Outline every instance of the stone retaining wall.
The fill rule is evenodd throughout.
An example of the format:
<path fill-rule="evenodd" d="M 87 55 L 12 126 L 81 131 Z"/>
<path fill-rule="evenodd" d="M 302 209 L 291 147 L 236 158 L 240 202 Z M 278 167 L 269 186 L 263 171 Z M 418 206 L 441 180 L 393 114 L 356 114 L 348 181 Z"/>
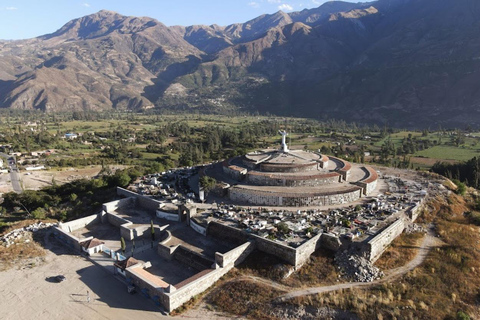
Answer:
<path fill-rule="evenodd" d="M 53 227 L 53 232 L 56 238 L 64 245 L 74 250 L 79 253 L 81 252 L 81 247 L 79 243 L 86 240 L 93 238 L 93 237 L 82 239 L 77 238 L 67 231 L 59 227 Z"/>
<path fill-rule="evenodd" d="M 262 163 L 259 165 L 260 169 L 260 171 L 269 172 L 301 172 L 317 170 L 320 168 L 320 164 L 317 162 L 312 162 L 312 163 L 293 165 L 295 164 L 280 164 Z"/>
<path fill-rule="evenodd" d="M 207 229 L 207 235 L 214 237 L 221 240 L 225 240 L 229 242 L 238 244 L 248 242 L 249 238 L 248 234 L 236 228 L 228 226 L 213 221 L 208 224 Z"/>
<path fill-rule="evenodd" d="M 295 269 L 299 268 L 310 259 L 311 254 L 313 254 L 316 250 L 320 248 L 322 244 L 321 240 L 322 234 L 318 234 L 295 249 Z"/>
<path fill-rule="evenodd" d="M 229 198 L 234 201 L 258 205 L 275 206 L 310 206 L 317 205 L 321 206 L 342 204 L 352 202 L 358 200 L 361 196 L 361 187 L 353 187 L 338 193 L 333 192 L 320 194 L 308 194 L 302 195 L 298 194 L 278 193 L 247 189 L 235 187 L 231 187 L 229 190 Z"/>
<path fill-rule="evenodd" d="M 64 231 L 69 233 L 74 231 L 85 227 L 91 224 L 101 223 L 101 214 L 95 214 L 86 217 L 63 223 L 61 221 L 59 224 L 59 228 Z"/>
<path fill-rule="evenodd" d="M 215 254 L 215 263 L 221 267 L 225 267 L 229 265 L 237 265 L 247 257 L 256 247 L 255 242 L 253 241 L 249 241 L 244 244 L 225 253 L 221 253 L 217 252 Z"/>
<path fill-rule="evenodd" d="M 378 234 L 366 244 L 366 251 L 365 249 L 366 258 L 373 263 L 376 261 L 387 248 L 393 240 L 401 234 L 405 228 L 405 222 L 403 219 L 399 219 L 393 223 Z"/>
<path fill-rule="evenodd" d="M 121 208 L 134 206 L 135 204 L 135 197 L 129 197 L 122 199 L 113 201 L 106 203 L 103 204 L 103 210 L 106 212 L 113 212 Z"/>
<path fill-rule="evenodd" d="M 350 162 L 344 160 L 336 157 L 330 156 L 329 155 L 329 159 L 340 165 L 340 166 L 337 170 L 338 173 L 342 175 L 342 176 L 345 181 L 348 181 L 348 177 L 349 178 L 352 166 Z"/>
<path fill-rule="evenodd" d="M 180 221 L 180 215 L 177 213 L 171 213 L 159 210 L 156 210 L 156 216 L 159 218 L 165 219 L 171 221 Z"/>
<path fill-rule="evenodd" d="M 235 165 L 231 165 L 230 162 L 231 158 L 230 160 L 225 160 L 222 164 L 222 168 L 224 173 L 231 178 L 238 181 L 242 181 L 247 173 L 247 169 Z"/>
<path fill-rule="evenodd" d="M 181 245 L 179 245 L 173 254 L 173 258 L 181 262 L 185 265 L 189 266 L 199 271 L 211 268 L 214 262 L 214 261 L 209 259 L 204 256 Z"/>
<path fill-rule="evenodd" d="M 150 210 L 154 212 L 160 207 L 161 202 L 160 202 L 156 200 L 136 193 L 125 189 L 120 187 L 117 187 L 117 194 L 121 196 L 128 197 L 135 197 L 136 201 L 136 205 L 137 205 L 145 209 Z"/>
<path fill-rule="evenodd" d="M 340 174 L 335 172 L 329 173 L 322 173 L 311 175 L 301 176 L 297 176 L 291 177 L 280 174 L 259 172 L 258 171 L 254 171 L 248 173 L 246 177 L 246 183 L 253 185 L 281 186 L 293 187 L 310 186 L 318 186 L 327 184 L 331 184 L 339 182 Z"/>
<path fill-rule="evenodd" d="M 201 225 L 202 224 L 196 222 L 195 219 L 191 219 L 190 222 L 190 227 L 197 232 L 205 236 L 206 236 L 207 230 L 207 228 Z"/>
<path fill-rule="evenodd" d="M 361 180 L 356 183 L 358 186 L 362 187 L 364 195 L 368 195 L 373 191 L 376 189 L 377 185 L 378 175 L 376 171 L 373 168 L 369 167 L 362 167 L 362 171 L 363 169 L 366 173 L 366 176 Z"/>
<path fill-rule="evenodd" d="M 322 246 L 322 234 L 319 234 L 313 237 L 309 240 L 296 248 L 265 238 L 252 234 L 248 234 L 243 231 L 233 227 L 210 221 L 208 229 L 208 234 L 216 238 L 225 239 L 231 241 L 237 241 L 244 239 L 255 244 L 255 248 L 259 250 L 273 255 L 281 259 L 297 268 L 301 267 L 310 257 L 312 253 Z M 221 257 L 220 253 L 215 256 Z"/>
<path fill-rule="evenodd" d="M 182 282 L 176 289 L 169 293 L 164 294 L 169 304 L 164 307 L 169 311 L 174 310 L 182 305 L 193 297 L 203 292 L 213 285 L 218 280 L 235 266 L 244 261 L 244 260 L 253 249 L 254 246 L 250 243 L 246 243 L 222 255 L 223 259 L 219 256 L 215 269 L 208 269 L 201 272 Z M 223 263 L 223 268 L 219 265 Z"/>
<path fill-rule="evenodd" d="M 407 214 L 412 222 L 415 222 L 421 212 L 422 207 L 423 209 L 423 203 L 424 205 L 425 198 L 422 198 L 420 202 L 417 203 L 411 207 L 407 210 Z"/>

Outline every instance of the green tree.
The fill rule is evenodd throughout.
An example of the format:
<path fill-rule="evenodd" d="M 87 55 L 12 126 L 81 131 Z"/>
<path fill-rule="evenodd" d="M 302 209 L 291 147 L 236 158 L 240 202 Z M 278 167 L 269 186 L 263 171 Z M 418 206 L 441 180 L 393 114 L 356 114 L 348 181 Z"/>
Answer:
<path fill-rule="evenodd" d="M 46 215 L 46 210 L 43 208 L 39 207 L 31 212 L 32 217 L 35 219 L 45 219 Z"/>
<path fill-rule="evenodd" d="M 73 203 L 74 202 L 76 201 L 78 197 L 77 194 L 73 193 L 71 195 L 70 193 L 69 200 L 69 201 Z"/>
<path fill-rule="evenodd" d="M 288 226 L 285 222 L 280 222 L 277 226 L 278 231 L 282 233 L 283 234 L 287 234 L 291 231 L 290 230 Z"/>
<path fill-rule="evenodd" d="M 153 220 L 151 220 L 151 234 L 152 242 L 155 241 L 155 230 L 153 222 Z"/>
<path fill-rule="evenodd" d="M 122 236 L 120 240 L 121 242 L 121 249 L 124 256 L 125 254 L 126 246 L 125 241 L 123 237 Z"/>
<path fill-rule="evenodd" d="M 200 178 L 200 185 L 207 193 L 213 189 L 217 183 L 216 179 L 213 178 L 205 175 Z"/>

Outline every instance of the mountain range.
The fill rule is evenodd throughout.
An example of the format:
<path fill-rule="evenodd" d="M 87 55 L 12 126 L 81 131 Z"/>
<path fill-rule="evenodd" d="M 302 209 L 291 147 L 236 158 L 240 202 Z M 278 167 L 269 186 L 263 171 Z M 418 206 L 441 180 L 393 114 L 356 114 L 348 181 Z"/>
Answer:
<path fill-rule="evenodd" d="M 480 30 L 480 2 L 476 0 L 379 0 L 366 3 L 328 2 L 317 8 L 289 13 L 281 12 L 262 15 L 250 21 L 224 26 L 213 25 L 177 26 L 168 27 L 153 18 L 125 16 L 106 10 L 70 21 L 54 33 L 27 40 L 0 41 L 0 108 L 39 109 L 48 112 L 91 110 L 142 110 L 158 108 L 220 112 L 235 110 L 324 119 L 332 118 L 400 127 L 476 126 L 480 124 Z"/>

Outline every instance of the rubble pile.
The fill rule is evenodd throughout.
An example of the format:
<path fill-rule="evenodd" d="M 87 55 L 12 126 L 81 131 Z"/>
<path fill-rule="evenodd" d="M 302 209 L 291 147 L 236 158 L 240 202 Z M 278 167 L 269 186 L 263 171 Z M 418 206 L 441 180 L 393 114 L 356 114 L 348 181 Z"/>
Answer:
<path fill-rule="evenodd" d="M 345 250 L 336 254 L 335 261 L 337 265 L 343 274 L 343 276 L 349 278 L 356 282 L 371 282 L 377 279 L 380 279 L 384 275 L 382 271 L 365 258 L 356 254 L 352 254 L 351 251 Z"/>
<path fill-rule="evenodd" d="M 25 236 L 25 233 L 35 232 L 39 230 L 48 228 L 57 225 L 54 223 L 48 223 L 38 222 L 25 227 L 13 230 L 1 237 L 0 238 L 0 245 L 1 245 L 7 248 L 13 244 L 17 241 L 21 239 Z"/>
<path fill-rule="evenodd" d="M 408 234 L 417 233 L 425 233 L 427 232 L 427 228 L 425 226 L 418 224 L 412 223 L 408 225 L 407 226 L 404 232 Z"/>

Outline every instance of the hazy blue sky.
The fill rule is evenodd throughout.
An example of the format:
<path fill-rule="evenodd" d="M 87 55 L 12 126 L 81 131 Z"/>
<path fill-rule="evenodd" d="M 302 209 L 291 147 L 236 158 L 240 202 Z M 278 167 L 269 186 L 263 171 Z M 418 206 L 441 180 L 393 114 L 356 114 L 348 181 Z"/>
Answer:
<path fill-rule="evenodd" d="M 244 22 L 264 13 L 273 13 L 281 9 L 286 12 L 299 11 L 305 8 L 311 8 L 319 6 L 327 0 L 132 0 L 47 0 L 43 1 L 37 0 L 0 0 L 0 39 L 21 39 L 30 38 L 54 32 L 70 20 L 105 9 L 115 11 L 123 15 L 136 16 L 146 16 L 154 18 L 169 26 L 174 25 L 212 24 L 225 25 L 238 22 Z M 346 0 L 350 2 L 363 2 L 360 0 Z"/>

